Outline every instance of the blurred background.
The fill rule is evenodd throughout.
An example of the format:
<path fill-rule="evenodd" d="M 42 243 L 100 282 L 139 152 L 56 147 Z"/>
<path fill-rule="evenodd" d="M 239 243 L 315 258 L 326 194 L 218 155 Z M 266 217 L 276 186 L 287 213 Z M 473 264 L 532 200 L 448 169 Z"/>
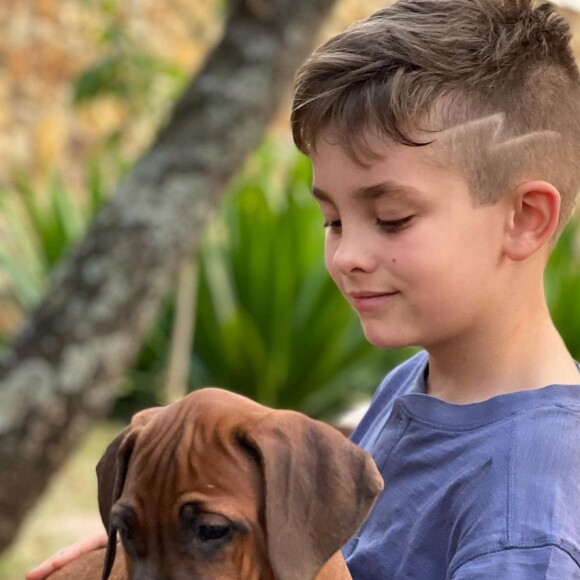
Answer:
<path fill-rule="evenodd" d="M 229 185 L 219 208 L 208 222 L 198 254 L 184 263 L 133 365 L 125 375 L 109 417 L 94 427 L 52 482 L 40 503 L 32 510 L 12 547 L 0 556 L 0 577 L 6 580 L 21 579 L 25 571 L 62 546 L 99 529 L 94 466 L 109 441 L 138 408 L 164 403 L 202 385 L 222 385 L 271 406 L 293 408 L 322 419 L 334 421 L 340 414 L 368 398 L 383 375 L 411 352 L 375 350 L 365 343 L 356 319 L 330 282 L 322 265 L 322 220 L 310 194 L 310 165 L 294 148 L 288 128 L 290 93 L 261 142 Z M 25 316 L 44 295 L 51 272 L 80 237 L 121 178 L 152 139 L 168 108 L 222 35 L 227 0 L 2 0 L 0 7 L 0 348 L 8 343 Z M 577 219 L 564 234 L 551 260 L 546 280 L 552 314 L 571 352 L 580 360 L 580 248 Z M 317 43 L 385 4 L 384 0 L 339 0 L 322 28 Z M 565 15 L 580 29 L 580 6 L 571 0 L 562 3 Z M 578 34 L 574 46 L 580 54 Z"/>

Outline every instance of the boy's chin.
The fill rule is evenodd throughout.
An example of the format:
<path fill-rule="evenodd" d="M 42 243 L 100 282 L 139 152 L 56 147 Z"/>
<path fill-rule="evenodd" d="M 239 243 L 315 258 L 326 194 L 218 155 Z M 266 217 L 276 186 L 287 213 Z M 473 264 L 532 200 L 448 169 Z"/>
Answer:
<path fill-rule="evenodd" d="M 394 331 L 387 331 L 383 328 L 378 330 L 373 328 L 366 328 L 363 324 L 363 331 L 366 339 L 373 347 L 384 349 L 394 349 L 412 346 L 416 346 L 417 342 L 410 339 L 410 337 L 405 337 L 402 333 Z"/>

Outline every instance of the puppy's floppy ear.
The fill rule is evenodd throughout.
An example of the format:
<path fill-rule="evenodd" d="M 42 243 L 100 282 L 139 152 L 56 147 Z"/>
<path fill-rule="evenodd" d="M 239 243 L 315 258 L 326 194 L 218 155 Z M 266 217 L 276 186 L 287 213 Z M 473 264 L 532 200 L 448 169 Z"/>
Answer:
<path fill-rule="evenodd" d="M 158 409 L 154 408 L 143 411 L 134 416 L 130 426 L 124 429 L 111 443 L 98 463 L 96 468 L 98 483 L 98 501 L 101 518 L 108 533 L 108 542 L 102 578 L 106 580 L 109 576 L 113 565 L 116 553 L 116 528 L 111 525 L 110 518 L 111 509 L 122 493 L 129 466 L 131 456 L 138 434 Z"/>
<path fill-rule="evenodd" d="M 130 425 L 122 430 L 109 445 L 98 463 L 96 468 L 98 483 L 98 502 L 100 515 L 105 528 L 109 530 L 110 511 L 121 494 L 136 434 L 140 431 L 159 410 L 159 408 L 152 408 L 141 411 L 133 416 Z M 131 441 L 127 438 L 132 434 Z"/>
<path fill-rule="evenodd" d="M 358 529 L 368 514 L 377 496 L 383 487 L 383 481 L 370 455 L 347 439 L 332 427 L 291 411 L 273 411 L 259 421 L 246 424 L 241 431 L 242 441 L 256 452 L 262 468 L 264 480 L 266 526 L 270 564 L 277 580 L 311 580 L 322 567 Z"/>

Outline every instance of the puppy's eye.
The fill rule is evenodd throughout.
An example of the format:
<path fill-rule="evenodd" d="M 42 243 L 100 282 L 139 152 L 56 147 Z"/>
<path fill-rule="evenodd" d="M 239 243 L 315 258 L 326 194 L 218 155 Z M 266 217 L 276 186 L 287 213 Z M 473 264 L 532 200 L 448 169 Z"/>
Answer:
<path fill-rule="evenodd" d="M 193 537 L 196 544 L 205 550 L 217 548 L 232 538 L 235 526 L 232 521 L 220 514 L 203 511 L 195 504 L 190 503 L 183 506 L 181 512 L 181 516 L 185 527 Z"/>
<path fill-rule="evenodd" d="M 219 540 L 225 538 L 230 532 L 232 526 L 226 525 L 215 525 L 204 523 L 200 523 L 197 529 L 197 533 L 199 538 L 202 542 L 208 542 L 214 540 Z"/>

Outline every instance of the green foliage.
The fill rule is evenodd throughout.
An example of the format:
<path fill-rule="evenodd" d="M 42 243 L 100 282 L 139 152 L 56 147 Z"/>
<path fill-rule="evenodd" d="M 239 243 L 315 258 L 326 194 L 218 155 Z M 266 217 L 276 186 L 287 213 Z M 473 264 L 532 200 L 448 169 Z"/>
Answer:
<path fill-rule="evenodd" d="M 103 58 L 81 73 L 76 81 L 74 96 L 74 102 L 79 104 L 101 95 L 108 94 L 123 98 L 130 98 L 136 87 L 142 90 L 147 88 L 150 74 L 155 71 L 159 63 L 151 54 L 137 54 L 128 56 L 116 54 Z"/>
<path fill-rule="evenodd" d="M 569 350 L 576 360 L 580 360 L 580 223 L 577 217 L 564 231 L 550 258 L 546 272 L 545 278 L 547 297 L 552 317 Z"/>
<path fill-rule="evenodd" d="M 105 199 L 106 185 L 99 164 L 93 163 L 89 168 L 84 194 L 74 192 L 57 177 L 52 178 L 44 190 L 37 192 L 29 180 L 22 176 L 18 179 L 13 187 L 0 187 L 0 210 L 6 223 L 3 242 L 0 246 L 0 267 L 6 276 L 7 288 L 5 292 L 24 310 L 30 309 L 37 303 L 45 289 L 49 275 L 65 253 L 83 233 Z"/>

